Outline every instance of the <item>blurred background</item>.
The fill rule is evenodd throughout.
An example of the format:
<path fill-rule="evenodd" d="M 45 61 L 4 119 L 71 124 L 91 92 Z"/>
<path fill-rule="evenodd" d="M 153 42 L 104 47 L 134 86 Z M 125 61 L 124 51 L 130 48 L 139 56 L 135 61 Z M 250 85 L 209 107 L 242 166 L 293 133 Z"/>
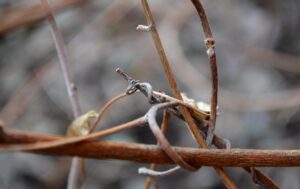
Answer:
<path fill-rule="evenodd" d="M 216 133 L 222 137 L 229 139 L 233 148 L 280 149 L 299 149 L 300 123 L 300 59 L 299 55 L 300 49 L 300 1 L 294 0 L 255 0 L 249 1 L 227 0 L 202 0 L 203 4 L 210 22 L 215 39 L 219 71 L 219 115 L 217 123 Z M 171 93 L 150 33 L 142 33 L 135 30 L 137 25 L 147 23 L 139 0 L 52 0 L 58 24 L 66 43 L 78 86 L 82 111 L 97 110 L 111 98 L 125 91 L 127 84 L 115 71 L 118 66 L 134 78 L 151 83 L 154 89 Z M 24 1 L 16 0 L 0 0 L 0 119 L 9 127 L 40 133 L 64 134 L 69 123 L 73 120 L 72 113 L 61 71 L 58 65 L 56 52 L 48 23 L 44 19 L 44 13 L 37 0 Z M 199 19 L 190 1 L 174 0 L 165 0 L 157 1 L 149 0 L 163 44 L 180 88 L 192 98 L 209 103 L 210 99 L 210 72 Z M 62 158 L 20 153 L 0 153 L 0 188 L 9 189 L 34 188 L 65 188 L 69 167 L 69 158 Z M 101 160 L 86 160 L 88 178 L 86 188 L 107 188 L 142 189 L 146 178 L 137 174 L 137 169 L 143 165 L 132 162 Z M 159 179 L 160 188 L 220 188 L 225 188 L 211 167 L 203 167 L 198 172 L 192 173 L 180 171 L 172 175 Z M 102 120 L 99 128 L 107 128 L 133 119 L 145 114 L 149 107 L 146 98 L 138 93 L 119 102 L 108 111 Z M 300 168 L 262 168 L 261 170 L 275 180 L 281 188 L 295 189 L 300 188 Z M 183 123 L 177 119 L 173 119 L 167 137 L 173 145 L 195 147 L 196 145 Z M 133 129 L 105 138 L 107 140 L 130 141 L 151 144 L 157 143 L 147 127 Z M 238 168 L 225 168 L 240 188 L 255 188 L 250 176 Z"/>

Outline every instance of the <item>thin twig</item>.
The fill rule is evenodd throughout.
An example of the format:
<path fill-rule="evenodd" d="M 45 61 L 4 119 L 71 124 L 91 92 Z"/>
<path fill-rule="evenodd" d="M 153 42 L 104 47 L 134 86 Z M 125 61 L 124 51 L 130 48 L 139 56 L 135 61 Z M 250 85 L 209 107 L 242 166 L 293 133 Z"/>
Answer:
<path fill-rule="evenodd" d="M 4 146 L 0 147 L 0 150 L 13 152 L 14 151 L 29 151 L 36 150 L 53 148 L 61 146 L 69 145 L 85 141 L 92 139 L 98 138 L 111 135 L 115 133 L 145 124 L 147 120 L 146 120 L 145 116 L 133 120 L 116 126 L 115 127 L 96 132 L 93 133 L 85 136 L 73 137 L 68 137 L 62 138 L 59 140 L 52 141 L 46 142 L 42 142 L 30 144 L 17 144 L 12 146 L 6 147 Z M 7 136 L 2 136 L 5 137 L 1 140 L 9 140 L 8 138 L 4 138 Z M 1 135 L 1 130 L 0 133 Z"/>
<path fill-rule="evenodd" d="M 148 176 L 145 182 L 145 184 L 144 189 L 150 189 L 151 185 L 151 180 L 152 182 L 153 178 L 154 177 Z M 155 170 L 157 166 L 157 164 L 153 163 L 150 165 L 150 170 Z"/>
<path fill-rule="evenodd" d="M 10 32 L 19 28 L 23 26 L 27 26 L 31 24 L 33 24 L 39 21 L 46 19 L 49 14 L 45 14 L 45 13 L 42 9 L 41 5 L 36 3 L 28 3 L 30 2 L 26 1 L 23 2 L 27 2 L 22 5 L 18 5 L 10 7 L 12 8 L 8 8 L 5 10 L 1 10 L 0 15 L 1 21 L 0 30 L 0 34 L 4 34 Z M 74 6 L 87 2 L 86 0 L 66 0 L 62 1 L 58 0 L 54 0 L 52 4 L 52 8 L 55 12 L 62 11 L 69 7 Z"/>
<path fill-rule="evenodd" d="M 54 16 L 54 14 L 49 4 L 48 0 L 40 0 L 44 8 L 46 13 L 49 14 L 48 18 L 49 24 L 50 24 L 53 37 L 57 51 L 59 58 L 60 65 L 62 70 L 69 97 L 72 107 L 74 118 L 78 117 L 81 113 L 80 108 L 78 96 L 77 92 L 77 88 L 72 72 L 70 68 L 70 63 L 62 36 L 56 23 Z"/>
<path fill-rule="evenodd" d="M 90 131 L 90 133 L 92 133 L 100 122 L 100 121 L 104 114 L 108 109 L 110 107 L 116 102 L 121 99 L 127 96 L 127 94 L 125 93 L 123 93 L 115 97 L 109 101 L 100 109 L 96 120 L 95 121 L 95 122 L 91 128 Z"/>
<path fill-rule="evenodd" d="M 209 60 L 211 72 L 212 82 L 211 106 L 211 111 L 210 122 L 206 141 L 207 141 L 208 145 L 210 145 L 211 144 L 213 139 L 213 135 L 215 128 L 217 116 L 218 93 L 218 72 L 216 58 L 215 47 L 215 43 L 209 24 L 208 20 L 206 16 L 205 11 L 202 5 L 199 0 L 191 0 L 193 4 L 196 9 L 201 21 L 202 27 L 204 32 L 205 40 L 205 44 L 207 48 L 207 52 Z"/>
<path fill-rule="evenodd" d="M 159 144 L 164 151 L 174 162 L 174 163 L 178 165 L 182 168 L 189 171 L 196 171 L 198 168 L 191 165 L 185 161 L 174 151 L 173 150 L 171 146 L 159 128 L 159 127 L 156 121 L 156 115 L 158 110 L 165 109 L 171 107 L 177 106 L 180 103 L 174 102 L 165 102 L 167 103 L 163 103 L 152 106 L 147 113 L 146 116 L 147 117 L 149 126 L 152 132 L 156 138 Z"/>
<path fill-rule="evenodd" d="M 70 67 L 70 63 L 68 59 L 67 52 L 62 36 L 60 32 L 56 23 L 53 11 L 48 1 L 49 0 L 40 0 L 45 11 L 48 16 L 48 20 L 51 27 L 51 29 L 53 37 L 57 51 L 60 62 L 60 63 L 64 78 L 68 93 L 70 102 L 71 102 L 73 113 L 74 118 L 75 118 L 79 117 L 81 113 L 79 101 L 77 91 L 77 87 L 72 74 Z M 70 171 L 68 179 L 68 183 L 67 187 L 68 189 L 72 189 L 77 188 L 77 184 L 80 161 L 81 160 L 75 157 L 72 159 Z"/>
<path fill-rule="evenodd" d="M 252 178 L 252 179 L 259 189 L 265 189 L 263 188 L 272 189 L 280 189 L 280 187 L 273 181 L 267 176 L 261 172 L 261 171 L 254 167 L 242 167 L 250 174 L 254 174 L 255 176 L 255 178 Z"/>
<path fill-rule="evenodd" d="M 169 125 L 171 115 L 170 117 L 170 114 L 166 111 L 164 111 L 163 120 L 161 124 L 161 130 L 164 135 L 166 135 Z M 151 185 L 151 183 L 152 177 L 148 176 L 145 182 L 145 184 L 144 189 L 150 189 Z M 157 165 L 152 163 L 150 166 L 150 170 L 155 170 L 157 166 L 155 166 Z"/>
<path fill-rule="evenodd" d="M 217 115 L 218 93 L 218 73 L 216 57 L 215 48 L 215 41 L 213 37 L 205 11 L 200 1 L 198 0 L 191 0 L 200 18 L 205 38 L 205 44 L 207 48 L 207 53 L 209 60 L 211 72 L 212 80 L 212 85 L 211 106 L 211 111 L 210 122 L 209 127 L 207 133 L 207 138 L 206 140 L 209 145 L 213 142 L 214 132 L 216 124 Z M 261 183 L 257 182 L 261 180 L 266 181 L 268 182 L 264 183 L 271 188 L 278 188 L 276 184 L 270 179 L 267 177 L 262 177 L 259 171 L 254 168 L 250 168 L 250 171 L 251 170 L 255 170 L 255 174 L 257 171 L 261 177 L 257 178 L 258 180 L 253 179 L 253 181 L 259 185 L 259 186 L 264 188 Z M 243 169 L 249 169 L 248 167 L 247 167 Z"/>

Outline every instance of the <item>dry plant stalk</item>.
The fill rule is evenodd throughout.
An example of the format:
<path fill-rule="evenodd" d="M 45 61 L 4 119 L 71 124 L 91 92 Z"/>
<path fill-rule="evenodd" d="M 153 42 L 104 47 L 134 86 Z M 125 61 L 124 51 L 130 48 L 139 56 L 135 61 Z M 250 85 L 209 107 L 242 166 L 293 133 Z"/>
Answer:
<path fill-rule="evenodd" d="M 271 179 L 253 167 L 268 166 L 300 166 L 300 150 L 257 150 L 223 149 L 227 146 L 225 141 L 214 134 L 217 116 L 218 88 L 218 80 L 215 50 L 215 43 L 203 8 L 199 0 L 191 0 L 199 15 L 204 33 L 208 56 L 211 70 L 212 80 L 211 110 L 208 128 L 204 125 L 196 125 L 195 115 L 200 112 L 196 109 L 183 101 L 163 47 L 150 9 L 147 0 L 141 0 L 149 26 L 139 26 L 138 30 L 145 32 L 151 32 L 155 45 L 175 98 L 170 97 L 166 95 L 152 90 L 151 85 L 144 83 L 146 94 L 141 88 L 141 82 L 139 88 L 132 86 L 134 90 L 129 93 L 129 87 L 126 94 L 118 95 L 107 103 L 104 107 L 99 110 L 99 115 L 90 130 L 90 135 L 70 138 L 57 136 L 33 134 L 21 131 L 13 130 L 4 130 L 0 123 L 0 151 L 20 151 L 53 155 L 64 156 L 79 156 L 84 158 L 113 159 L 128 160 L 146 163 L 152 163 L 151 168 L 155 174 L 160 174 L 163 172 L 155 172 L 153 163 L 164 164 L 174 164 L 182 168 L 191 171 L 198 170 L 202 165 L 213 166 L 221 179 L 228 188 L 237 188 L 234 182 L 225 173 L 222 166 L 235 166 L 242 167 L 251 174 L 253 181 L 257 184 L 259 188 L 279 188 Z M 107 129 L 102 130 L 92 133 L 100 121 L 106 111 L 116 102 L 127 95 L 136 92 L 134 91 L 139 90 L 147 96 L 150 103 L 154 95 L 169 100 L 153 105 L 145 115 L 132 121 Z M 192 134 L 199 144 L 204 149 L 184 148 L 172 147 L 164 135 L 168 126 L 169 113 L 165 114 L 161 130 L 156 121 L 156 115 L 159 110 L 167 111 L 173 108 L 179 108 L 182 119 L 186 121 Z M 69 63 L 62 37 L 56 24 L 53 12 L 47 0 L 41 0 L 50 24 L 53 36 L 59 57 L 75 119 L 80 115 L 80 108 L 77 93 L 77 88 L 68 65 Z M 158 142 L 158 146 L 129 143 L 111 142 L 97 142 L 92 139 L 94 139 L 110 135 L 125 130 L 139 126 L 145 126 L 147 123 Z M 69 178 L 68 188 L 76 188 L 77 177 L 78 173 L 78 159 L 75 159 Z M 221 149 L 218 150 L 214 149 L 206 149 L 212 144 Z M 150 187 L 149 177 L 144 185 L 146 189 Z"/>

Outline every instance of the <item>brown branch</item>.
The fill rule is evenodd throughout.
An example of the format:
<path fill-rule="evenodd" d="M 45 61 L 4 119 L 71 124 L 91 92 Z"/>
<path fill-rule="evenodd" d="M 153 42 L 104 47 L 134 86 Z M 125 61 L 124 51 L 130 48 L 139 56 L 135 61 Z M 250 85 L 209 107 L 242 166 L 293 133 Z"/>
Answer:
<path fill-rule="evenodd" d="M 1 12 L 0 13 L 0 19 L 1 17 L 0 26 L 0 34 L 4 34 L 11 31 L 15 30 L 21 27 L 30 25 L 45 19 L 50 15 L 44 12 L 41 5 L 36 3 L 32 4 L 25 3 L 27 4 L 14 6 L 6 9 Z M 56 12 L 62 11 L 66 9 L 67 8 L 78 5 L 82 3 L 86 2 L 86 0 L 66 0 L 62 1 L 58 0 L 54 0 L 52 4 L 52 9 Z"/>
<path fill-rule="evenodd" d="M 221 150 L 215 150 L 186 148 L 175 148 L 175 151 L 185 160 L 195 166 L 211 166 L 234 167 L 242 167 L 246 166 L 257 167 L 300 167 L 300 150 L 245 150 L 241 149 Z M 74 155 L 86 158 L 112 159 L 129 160 L 143 163 L 172 164 L 171 160 L 162 152 L 160 148 L 153 145 L 130 144 L 113 142 L 98 142 L 98 145 L 93 146 L 94 149 L 90 149 L 86 150 L 85 147 L 80 148 L 84 144 L 73 145 L 73 149 L 69 149 L 69 151 L 63 152 L 59 155 Z M 79 147 L 78 152 L 74 149 Z M 106 150 L 112 152 L 103 152 Z M 103 147 L 107 144 L 106 148 Z M 85 151 L 88 154 L 84 154 Z M 125 152 L 125 155 L 121 154 Z"/>
<path fill-rule="evenodd" d="M 208 20 L 206 16 L 205 11 L 202 5 L 199 0 L 191 0 L 200 18 L 205 38 L 205 44 L 207 48 L 207 52 L 209 60 L 211 72 L 212 82 L 211 106 L 211 111 L 210 122 L 206 142 L 210 145 L 212 141 L 216 123 L 217 115 L 218 92 L 218 74 L 216 58 L 215 49 L 215 43 L 209 24 Z"/>
<path fill-rule="evenodd" d="M 206 149 L 190 148 L 174 147 L 174 150 L 186 161 L 195 166 L 211 166 L 246 167 L 250 166 L 257 167 L 300 167 L 300 150 L 263 150 L 241 149 L 228 149 L 224 150 L 214 149 Z M 77 156 L 86 158 L 107 159 L 113 159 L 126 160 L 144 163 L 173 164 L 173 161 L 163 152 L 161 148 L 154 145 L 147 145 L 130 143 L 101 141 L 102 142 L 92 141 L 86 141 L 84 142 L 47 149 L 32 151 L 32 153 L 44 154 L 60 156 Z M 7 145 L 19 143 L 31 143 L 56 140 L 62 139 L 62 137 L 50 135 L 34 134 L 22 131 L 4 130 L 0 136 L 1 152 L 5 152 L 2 147 Z"/>
<path fill-rule="evenodd" d="M 67 55 L 67 51 L 61 34 L 56 23 L 53 11 L 50 6 L 48 0 L 40 0 L 46 13 L 47 13 L 48 17 L 49 24 L 50 24 L 53 37 L 57 51 L 59 58 L 60 65 L 62 70 L 65 82 L 71 103 L 74 117 L 76 118 L 77 117 L 81 115 L 79 101 L 77 91 L 77 87 L 72 74 L 70 67 L 70 63 L 69 59 Z"/>
<path fill-rule="evenodd" d="M 90 133 L 92 133 L 100 122 L 100 121 L 107 109 L 111 106 L 116 102 L 121 99 L 127 96 L 127 94 L 125 93 L 123 93 L 113 98 L 109 101 L 100 109 L 96 120 L 95 121 L 95 122 L 91 128 L 90 131 Z"/>
<path fill-rule="evenodd" d="M 207 143 L 210 144 L 212 143 L 214 136 L 214 132 L 216 124 L 217 115 L 218 93 L 218 73 L 216 57 L 215 48 L 215 43 L 209 24 L 205 11 L 200 1 L 198 0 L 191 0 L 200 18 L 205 38 L 205 44 L 207 48 L 207 53 L 209 60 L 212 78 L 212 84 L 211 107 L 211 114 L 209 127 L 207 133 Z M 254 168 L 250 167 L 244 167 L 245 170 L 255 173 L 255 178 L 252 174 L 253 181 L 261 188 L 267 188 L 280 188 L 268 177 L 264 175 L 258 170 Z"/>
<path fill-rule="evenodd" d="M 278 185 L 274 182 L 267 176 L 265 175 L 260 171 L 257 168 L 253 167 L 244 167 L 244 168 L 248 173 L 252 175 L 252 179 L 257 186 L 258 188 L 263 189 L 265 188 L 270 189 L 280 189 Z"/>

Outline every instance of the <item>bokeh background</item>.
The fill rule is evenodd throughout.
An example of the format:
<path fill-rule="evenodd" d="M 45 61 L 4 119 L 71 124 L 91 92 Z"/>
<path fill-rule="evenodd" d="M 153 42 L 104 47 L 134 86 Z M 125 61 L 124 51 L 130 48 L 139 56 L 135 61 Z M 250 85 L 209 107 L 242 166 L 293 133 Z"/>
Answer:
<path fill-rule="evenodd" d="M 300 0 L 257 0 L 249 1 L 227 0 L 202 0 L 215 38 L 219 72 L 219 112 L 216 133 L 221 136 L 230 140 L 233 147 L 238 148 L 273 149 L 299 149 L 300 122 L 300 60 L 299 56 L 300 48 Z M 127 83 L 114 72 L 118 66 L 136 79 L 149 82 L 156 89 L 171 94 L 150 33 L 142 33 L 135 30 L 137 25 L 146 23 L 140 1 L 136 0 L 68 0 L 69 5 L 58 8 L 56 18 L 66 43 L 79 90 L 80 101 L 83 112 L 99 109 L 105 102 L 126 89 Z M 62 75 L 57 62 L 57 56 L 48 23 L 36 16 L 36 22 L 28 22 L 27 19 L 43 13 L 38 1 L 0 0 L 0 118 L 6 126 L 34 132 L 64 135 L 68 125 L 72 120 L 72 113 Z M 190 1 L 174 0 L 149 0 L 164 47 L 181 90 L 198 101 L 210 102 L 210 72 L 199 19 Z M 69 167 L 69 158 L 62 158 L 19 153 L 0 153 L 0 188 L 11 189 L 32 188 L 65 188 Z M 88 178 L 86 188 L 107 188 L 138 189 L 143 188 L 145 177 L 138 175 L 137 170 L 142 164 L 131 162 L 103 160 L 86 160 Z M 225 188 L 212 168 L 204 167 L 196 173 L 178 172 L 170 176 L 159 179 L 160 188 Z M 113 106 L 102 120 L 99 128 L 105 128 L 134 119 L 144 114 L 150 106 L 142 95 L 136 94 L 119 102 Z M 300 168 L 262 168 L 261 170 L 275 180 L 281 188 L 290 189 L 300 188 Z M 174 120 L 167 136 L 172 144 L 180 146 L 197 146 L 182 122 Z M 104 139 L 111 140 L 130 141 L 155 144 L 156 142 L 149 129 L 145 127 L 130 130 Z M 248 174 L 237 168 L 225 168 L 240 188 L 255 188 Z M 52 0 L 53 5 L 61 4 L 62 0 Z"/>

